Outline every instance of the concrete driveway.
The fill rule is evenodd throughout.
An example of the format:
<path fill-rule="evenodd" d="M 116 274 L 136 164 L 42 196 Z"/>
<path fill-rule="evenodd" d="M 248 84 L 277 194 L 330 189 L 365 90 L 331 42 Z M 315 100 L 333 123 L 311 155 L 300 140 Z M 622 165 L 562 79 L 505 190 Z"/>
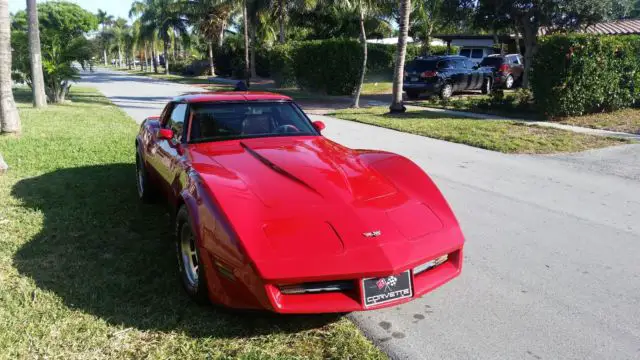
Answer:
<path fill-rule="evenodd" d="M 405 155 L 421 166 L 438 184 L 456 213 L 467 239 L 463 274 L 452 282 L 413 302 L 384 310 L 351 314 L 351 318 L 378 345 L 394 359 L 640 359 L 640 145 L 630 145 L 570 155 L 540 156 L 507 155 L 328 117 L 313 116 L 327 123 L 326 136 L 350 147 L 384 149 Z M 158 114 L 168 97 L 199 89 L 117 73 L 101 72 L 84 77 L 83 85 L 95 86 L 138 121 L 149 115 Z"/>

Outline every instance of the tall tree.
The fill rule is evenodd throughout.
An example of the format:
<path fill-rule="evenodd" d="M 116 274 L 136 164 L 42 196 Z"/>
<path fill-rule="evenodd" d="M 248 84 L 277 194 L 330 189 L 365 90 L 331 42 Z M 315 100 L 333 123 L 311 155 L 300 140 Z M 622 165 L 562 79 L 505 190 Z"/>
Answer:
<path fill-rule="evenodd" d="M 334 0 L 334 5 L 338 9 L 349 12 L 349 11 L 357 13 L 359 23 L 360 39 L 362 45 L 363 55 L 363 63 L 361 69 L 359 82 L 353 97 L 353 101 L 351 107 L 358 108 L 362 88 L 366 74 L 368 53 L 367 38 L 365 23 L 368 19 L 381 15 L 383 9 L 390 9 L 389 4 L 389 0 Z"/>
<path fill-rule="evenodd" d="M 396 60 L 394 70 L 394 75 L 392 93 L 392 102 L 390 106 L 390 113 L 400 113 L 406 111 L 406 107 L 403 105 L 402 92 L 404 73 L 404 68 L 406 53 L 408 33 L 411 9 L 411 0 L 400 0 L 399 27 L 399 33 L 396 54 Z"/>
<path fill-rule="evenodd" d="M 506 28 L 512 27 L 514 23 L 521 30 L 525 48 L 524 55 L 524 62 L 525 68 L 522 85 L 527 88 L 529 84 L 529 74 L 534 55 L 537 49 L 537 39 L 540 28 L 545 28 L 548 32 L 578 29 L 602 21 L 611 13 L 612 2 L 605 0 L 480 0 L 476 14 L 476 24 L 481 27 L 496 29 L 501 27 Z"/>
<path fill-rule="evenodd" d="M 11 35 L 10 19 L 9 15 L 8 0 L 0 0 L 0 132 L 9 133 L 19 133 L 21 129 L 19 116 L 12 91 L 12 76 L 11 78 L 12 66 Z"/>
<path fill-rule="evenodd" d="M 311 10 L 318 4 L 318 0 L 271 0 L 271 6 L 274 10 L 275 16 L 277 19 L 279 27 L 279 34 L 278 39 L 279 43 L 284 44 L 286 41 L 286 25 L 289 13 L 296 12 L 302 12 Z"/>
<path fill-rule="evenodd" d="M 28 22 L 29 46 L 31 62 L 33 103 L 36 108 L 41 108 L 47 106 L 42 63 L 42 59 L 39 26 L 37 6 L 35 0 L 27 0 L 27 11 L 29 20 Z"/>
<path fill-rule="evenodd" d="M 142 1 L 135 1 L 131 8 L 136 8 L 137 12 L 142 14 L 140 18 L 143 25 L 153 30 L 161 40 L 163 45 L 163 53 L 165 65 L 165 73 L 169 74 L 170 69 L 169 62 L 169 48 L 171 44 L 172 35 L 183 35 L 188 33 L 187 26 L 187 20 L 185 14 L 185 2 L 174 0 L 146 0 Z"/>
<path fill-rule="evenodd" d="M 106 12 L 100 9 L 98 9 L 96 16 L 98 20 L 98 23 L 101 27 L 101 39 L 103 54 L 104 65 L 107 66 L 108 64 L 108 58 L 107 54 L 109 45 L 109 41 L 110 37 L 106 36 L 105 30 L 107 26 L 111 25 L 113 23 L 114 19 L 113 15 L 110 15 Z"/>
<path fill-rule="evenodd" d="M 199 1 L 191 1 L 187 8 L 189 21 L 194 27 L 197 34 L 204 38 L 207 44 L 210 70 L 212 76 L 215 75 L 214 59 L 213 54 L 214 43 L 221 45 L 223 34 L 228 21 L 232 14 L 237 2 L 233 0 L 201 0 Z"/>
<path fill-rule="evenodd" d="M 246 83 L 247 87 L 250 87 L 250 81 L 251 77 L 249 59 L 249 52 L 250 46 L 248 29 L 249 23 L 247 16 L 248 9 L 247 8 L 247 0 L 242 0 L 243 21 L 243 25 L 244 47 L 245 69 L 245 75 Z"/>

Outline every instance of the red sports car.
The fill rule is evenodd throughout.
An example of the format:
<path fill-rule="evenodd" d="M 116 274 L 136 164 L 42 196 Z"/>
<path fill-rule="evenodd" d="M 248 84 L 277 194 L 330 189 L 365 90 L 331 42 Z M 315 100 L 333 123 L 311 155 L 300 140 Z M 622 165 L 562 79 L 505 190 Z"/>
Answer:
<path fill-rule="evenodd" d="M 180 276 L 188 294 L 198 301 L 210 301 L 233 308 L 269 310 L 280 313 L 326 313 L 376 309 L 412 300 L 445 283 L 460 274 L 464 239 L 453 213 L 437 187 L 419 167 L 405 157 L 382 151 L 349 149 L 321 136 L 324 123 L 311 121 L 290 98 L 277 94 L 253 92 L 223 92 L 181 96 L 169 102 L 162 114 L 145 120 L 136 139 L 137 184 L 139 197 L 146 202 L 160 196 L 168 200 L 175 223 L 175 245 Z"/>

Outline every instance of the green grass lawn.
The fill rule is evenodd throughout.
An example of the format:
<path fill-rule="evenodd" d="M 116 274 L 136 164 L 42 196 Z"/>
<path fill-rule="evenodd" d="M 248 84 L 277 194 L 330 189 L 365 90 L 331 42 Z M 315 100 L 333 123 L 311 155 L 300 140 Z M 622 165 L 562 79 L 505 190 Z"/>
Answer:
<path fill-rule="evenodd" d="M 558 122 L 585 127 L 601 129 L 624 132 L 636 134 L 640 134 L 640 109 L 631 108 L 629 109 L 624 109 L 608 113 L 601 113 L 572 117 L 562 118 Z"/>
<path fill-rule="evenodd" d="M 575 152 L 593 148 L 597 148 L 627 143 L 623 140 L 579 134 L 562 130 L 528 125 L 511 121 L 477 120 L 462 118 L 444 118 L 439 114 L 426 111 L 410 110 L 403 114 L 388 114 L 388 108 L 384 107 L 372 107 L 374 108 L 341 110 L 331 114 L 339 118 L 370 124 L 406 132 L 506 153 L 542 153 Z"/>
<path fill-rule="evenodd" d="M 182 292 L 175 268 L 171 239 L 172 227 L 163 206 L 143 205 L 137 201 L 134 180 L 134 137 L 138 128 L 125 114 L 92 89 L 74 87 L 71 96 L 72 103 L 39 110 L 31 108 L 27 90 L 16 91 L 24 131 L 21 137 L 0 137 L 0 150 L 11 169 L 0 177 L 0 358 L 15 359 L 124 359 L 235 359 L 332 358 L 337 359 L 384 358 L 383 354 L 370 343 L 349 320 L 334 316 L 279 316 L 262 313 L 235 313 L 209 306 L 197 306 Z"/>

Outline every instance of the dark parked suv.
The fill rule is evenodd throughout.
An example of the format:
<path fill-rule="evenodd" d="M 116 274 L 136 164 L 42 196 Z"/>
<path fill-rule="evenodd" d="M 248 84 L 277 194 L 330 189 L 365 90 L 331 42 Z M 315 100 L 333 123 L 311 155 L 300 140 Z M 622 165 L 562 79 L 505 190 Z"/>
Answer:
<path fill-rule="evenodd" d="M 521 82 L 524 71 L 522 56 L 517 54 L 497 55 L 490 55 L 486 57 L 480 62 L 480 66 L 491 68 L 494 74 L 494 81 L 495 86 L 510 89 L 517 83 Z"/>
<path fill-rule="evenodd" d="M 493 73 L 490 68 L 480 68 L 467 58 L 460 56 L 431 56 L 429 57 L 417 57 L 406 65 L 403 89 L 406 93 L 409 99 L 417 99 L 421 93 L 436 94 L 443 98 L 449 98 L 454 92 L 466 90 L 474 90 L 481 89 L 484 94 L 489 93 L 493 85 Z"/>

